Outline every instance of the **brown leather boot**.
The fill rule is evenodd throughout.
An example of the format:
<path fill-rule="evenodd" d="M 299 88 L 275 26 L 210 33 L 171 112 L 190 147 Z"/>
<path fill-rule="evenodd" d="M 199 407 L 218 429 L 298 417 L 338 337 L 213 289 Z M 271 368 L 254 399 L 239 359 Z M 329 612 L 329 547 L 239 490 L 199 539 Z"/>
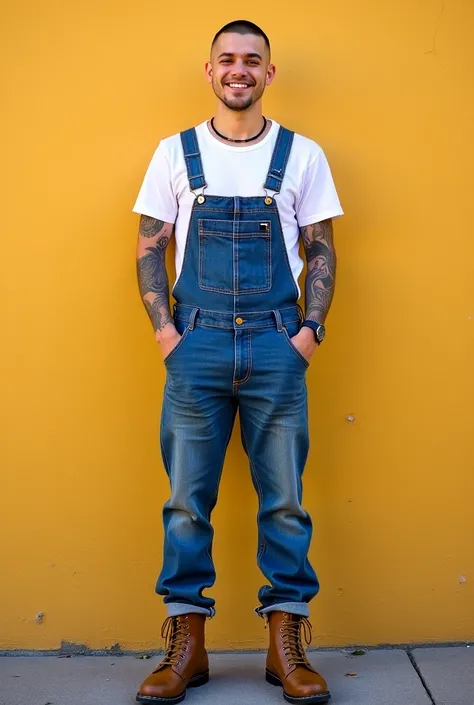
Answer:
<path fill-rule="evenodd" d="M 307 645 L 311 644 L 311 624 L 305 617 L 277 611 L 273 611 L 267 614 L 270 633 L 270 641 L 266 669 L 266 680 L 273 685 L 283 687 L 283 694 L 286 701 L 295 705 L 309 705 L 327 703 L 331 697 L 326 681 L 312 666 L 307 659 L 301 637 L 301 633 L 303 629 Z"/>
<path fill-rule="evenodd" d="M 184 700 L 187 688 L 201 686 L 209 681 L 209 669 L 208 656 L 205 649 L 204 630 L 206 615 L 191 613 L 182 616 L 170 617 L 164 621 L 162 632 L 162 636 L 166 641 L 166 656 L 158 666 L 145 680 L 140 687 L 136 697 L 137 701 L 143 703 L 158 703 L 168 705 L 173 705 Z"/>

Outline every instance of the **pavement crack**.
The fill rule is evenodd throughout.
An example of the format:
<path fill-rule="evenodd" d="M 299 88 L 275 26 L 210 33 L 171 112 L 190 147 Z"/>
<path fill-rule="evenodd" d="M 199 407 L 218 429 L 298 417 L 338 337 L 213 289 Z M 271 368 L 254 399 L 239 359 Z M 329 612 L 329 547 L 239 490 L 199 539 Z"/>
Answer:
<path fill-rule="evenodd" d="M 417 663 L 412 651 L 408 649 L 406 652 L 409 659 L 421 682 L 426 693 L 430 700 L 433 705 L 437 705 L 432 693 Z"/>

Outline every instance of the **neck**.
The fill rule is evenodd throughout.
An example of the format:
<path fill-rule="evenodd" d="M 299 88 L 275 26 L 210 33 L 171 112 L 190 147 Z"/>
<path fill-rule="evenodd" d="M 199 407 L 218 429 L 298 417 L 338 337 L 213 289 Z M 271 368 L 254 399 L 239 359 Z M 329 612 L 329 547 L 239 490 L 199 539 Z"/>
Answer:
<path fill-rule="evenodd" d="M 217 130 L 227 137 L 234 139 L 247 139 L 255 135 L 261 130 L 263 123 L 262 108 L 260 100 L 245 111 L 236 111 L 230 109 L 219 100 L 214 120 L 214 124 Z"/>

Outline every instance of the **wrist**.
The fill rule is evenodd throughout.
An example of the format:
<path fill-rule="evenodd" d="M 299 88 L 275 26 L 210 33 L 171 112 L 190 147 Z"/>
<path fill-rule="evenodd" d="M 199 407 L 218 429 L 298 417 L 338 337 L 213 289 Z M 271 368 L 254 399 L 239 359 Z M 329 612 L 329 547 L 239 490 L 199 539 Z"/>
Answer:
<path fill-rule="evenodd" d="M 302 324 L 301 330 L 306 330 L 311 333 L 316 344 L 320 345 L 324 339 L 325 335 L 325 326 L 318 322 L 310 319 L 306 319 Z"/>
<path fill-rule="evenodd" d="M 177 332 L 175 325 L 171 322 L 168 322 L 163 328 L 159 330 L 155 331 L 155 338 L 158 343 L 165 342 L 172 339 L 176 336 Z"/>
<path fill-rule="evenodd" d="M 312 343 L 316 346 L 317 344 L 313 331 L 308 327 L 304 326 L 302 326 L 299 332 L 299 336 L 301 336 L 302 340 Z"/>

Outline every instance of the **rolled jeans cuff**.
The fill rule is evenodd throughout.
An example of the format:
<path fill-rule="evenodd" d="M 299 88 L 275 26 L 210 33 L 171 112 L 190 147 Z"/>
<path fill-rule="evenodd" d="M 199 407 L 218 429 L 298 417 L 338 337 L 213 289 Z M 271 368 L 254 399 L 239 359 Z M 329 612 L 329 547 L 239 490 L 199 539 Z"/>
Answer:
<path fill-rule="evenodd" d="M 309 608 L 308 603 L 296 602 L 288 602 L 284 603 L 280 603 L 272 605 L 268 607 L 262 608 L 256 608 L 255 611 L 257 615 L 262 616 L 270 612 L 275 611 L 279 611 L 302 616 L 305 617 L 309 617 Z"/>
<path fill-rule="evenodd" d="M 209 609 L 189 604 L 181 603 L 176 603 L 171 602 L 166 605 L 167 609 L 167 613 L 169 617 L 174 617 L 194 613 L 199 614 L 203 614 L 210 618 L 212 618 L 215 614 L 215 608 L 209 608 Z"/>

